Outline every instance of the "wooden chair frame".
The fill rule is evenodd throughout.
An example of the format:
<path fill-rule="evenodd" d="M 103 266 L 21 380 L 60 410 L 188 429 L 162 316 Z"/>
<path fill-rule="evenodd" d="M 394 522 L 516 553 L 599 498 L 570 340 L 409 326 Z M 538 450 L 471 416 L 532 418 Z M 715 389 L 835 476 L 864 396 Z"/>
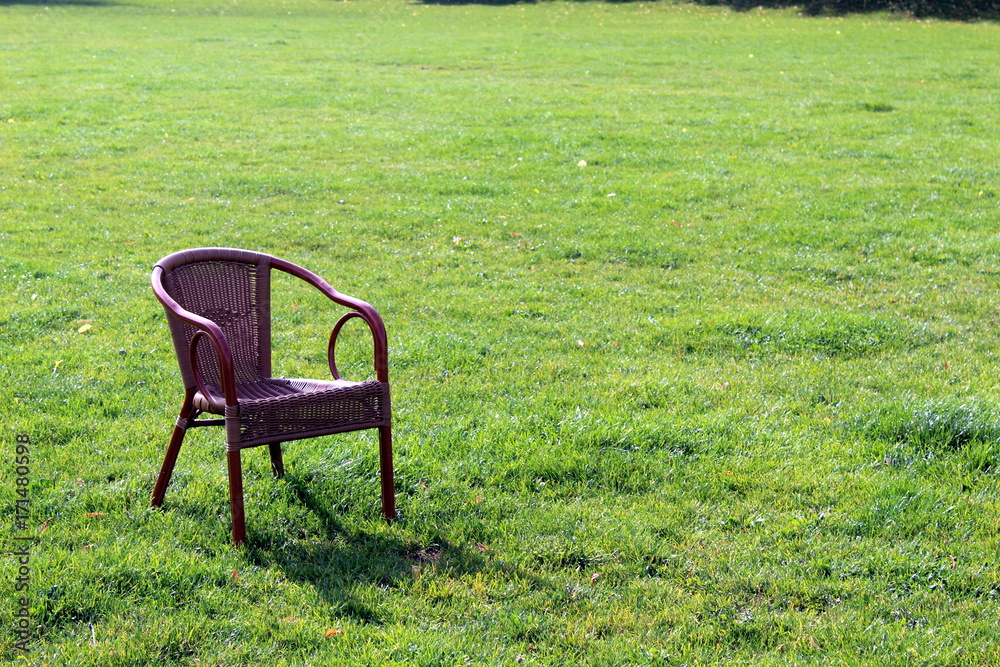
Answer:
<path fill-rule="evenodd" d="M 375 427 L 379 433 L 379 458 L 383 515 L 390 520 L 396 517 L 394 491 L 386 329 L 380 316 L 369 303 L 341 294 L 314 273 L 282 259 L 251 251 L 223 248 L 202 248 L 169 254 L 154 266 L 151 277 L 153 292 L 165 308 L 185 386 L 185 396 L 152 495 L 152 506 L 161 507 L 186 431 L 192 427 L 225 426 L 227 442 L 227 458 L 233 541 L 240 546 L 246 539 L 241 450 L 268 444 L 273 472 L 278 478 L 284 474 L 281 442 Z M 270 271 L 274 268 L 312 285 L 336 304 L 351 309 L 338 320 L 331 331 L 327 349 L 332 381 L 270 378 Z M 361 318 L 372 332 L 375 381 L 351 382 L 340 377 L 335 358 L 337 338 L 344 324 L 352 318 Z M 192 308 L 186 301 L 207 304 L 217 291 L 226 305 L 219 308 Z M 245 349 L 256 350 L 257 359 L 245 359 Z M 202 413 L 221 415 L 215 418 L 198 419 Z M 242 310 L 232 305 L 234 300 L 244 303 Z M 233 355 L 234 341 L 241 354 Z M 215 322 L 209 314 L 220 313 Z"/>

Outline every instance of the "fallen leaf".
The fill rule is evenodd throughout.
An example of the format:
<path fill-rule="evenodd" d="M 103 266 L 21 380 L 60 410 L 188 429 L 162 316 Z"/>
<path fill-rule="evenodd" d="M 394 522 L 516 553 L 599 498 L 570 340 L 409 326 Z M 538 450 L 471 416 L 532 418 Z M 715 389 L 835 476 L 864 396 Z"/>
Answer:
<path fill-rule="evenodd" d="M 486 545 L 482 543 L 477 543 L 476 545 L 479 550 L 484 551 L 492 551 L 492 549 Z"/>
<path fill-rule="evenodd" d="M 87 513 L 86 512 L 85 517 L 90 518 L 97 518 L 105 516 L 105 513 L 97 512 L 90 512 L 92 513 Z"/>
<path fill-rule="evenodd" d="M 345 634 L 343 630 L 338 628 L 328 630 L 324 633 L 324 637 L 327 638 L 335 636 L 342 636 Z"/>
<path fill-rule="evenodd" d="M 93 328 L 91 324 L 84 324 L 84 325 L 78 328 L 77 332 L 82 334 L 89 330 Z"/>
<path fill-rule="evenodd" d="M 601 572 L 596 572 L 591 575 L 590 580 L 591 585 L 593 585 L 599 580 L 601 576 Z"/>
<path fill-rule="evenodd" d="M 50 520 L 51 522 L 52 517 L 49 518 L 44 520 L 42 524 L 39 532 L 39 536 L 41 536 L 47 529 L 49 522 Z"/>
<path fill-rule="evenodd" d="M 240 575 L 237 569 L 232 569 L 232 577 L 238 581 L 242 580 L 241 579 Z"/>

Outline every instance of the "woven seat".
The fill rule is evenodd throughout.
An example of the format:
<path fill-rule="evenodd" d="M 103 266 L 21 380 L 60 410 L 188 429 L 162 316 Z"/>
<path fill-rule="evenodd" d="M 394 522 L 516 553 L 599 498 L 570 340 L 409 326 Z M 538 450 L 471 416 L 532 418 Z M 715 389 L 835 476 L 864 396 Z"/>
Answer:
<path fill-rule="evenodd" d="M 378 313 L 367 303 L 338 293 L 317 275 L 286 261 L 257 252 L 222 248 L 204 248 L 173 253 L 156 264 L 152 274 L 153 292 L 165 308 L 186 393 L 152 496 L 152 505 L 161 506 L 186 430 L 197 426 L 225 425 L 233 538 L 236 545 L 246 542 L 242 483 L 241 450 L 268 444 L 275 476 L 283 475 L 282 442 L 363 429 L 379 429 L 382 512 L 387 519 L 395 518 L 391 437 L 391 416 L 385 328 Z M 349 309 L 334 325 L 327 347 L 332 380 L 271 378 L 270 321 L 270 276 L 273 269 L 284 271 L 312 285 L 336 303 Z M 345 321 L 360 317 L 371 330 L 374 341 L 375 380 L 356 382 L 341 379 L 336 366 L 335 351 L 337 337 Z M 198 419 L 204 413 L 223 417 Z"/>

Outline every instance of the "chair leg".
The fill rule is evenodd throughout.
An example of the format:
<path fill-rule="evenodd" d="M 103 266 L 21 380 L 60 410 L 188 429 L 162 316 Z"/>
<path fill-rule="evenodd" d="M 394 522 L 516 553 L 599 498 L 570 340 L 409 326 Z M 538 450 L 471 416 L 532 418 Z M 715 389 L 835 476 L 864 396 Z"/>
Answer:
<path fill-rule="evenodd" d="M 152 495 L 151 505 L 158 508 L 162 505 L 169 482 L 187 429 L 178 423 L 174 428 Z M 188 391 L 181 409 L 178 422 L 184 421 L 191 417 L 193 410 L 192 406 L 194 391 Z"/>
<path fill-rule="evenodd" d="M 380 469 L 382 501 L 382 511 L 384 516 L 388 521 L 396 518 L 393 471 L 391 426 L 379 427 Z"/>
<path fill-rule="evenodd" d="M 271 465 L 274 476 L 279 479 L 284 476 L 284 469 L 281 443 L 271 443 L 269 446 Z"/>
<path fill-rule="evenodd" d="M 245 521 L 241 462 L 241 455 L 239 450 L 227 451 L 232 527 L 232 534 L 235 545 L 240 546 L 245 544 Z"/>

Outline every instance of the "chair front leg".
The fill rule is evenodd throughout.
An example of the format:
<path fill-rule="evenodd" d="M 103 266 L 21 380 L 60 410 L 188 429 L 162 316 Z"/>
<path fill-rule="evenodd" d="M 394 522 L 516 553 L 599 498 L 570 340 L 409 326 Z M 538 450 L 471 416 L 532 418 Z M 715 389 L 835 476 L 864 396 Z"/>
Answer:
<path fill-rule="evenodd" d="M 393 470 L 391 426 L 379 427 L 379 448 L 382 506 L 383 515 L 388 520 L 396 519 Z"/>
<path fill-rule="evenodd" d="M 236 546 L 241 546 L 246 542 L 241 460 L 240 450 L 227 451 L 230 498 L 233 540 Z"/>
<path fill-rule="evenodd" d="M 193 406 L 194 389 L 188 389 L 168 446 L 152 495 L 151 503 L 154 508 L 162 505 L 169 482 L 171 478 L 188 425 L 189 421 L 195 413 Z"/>

